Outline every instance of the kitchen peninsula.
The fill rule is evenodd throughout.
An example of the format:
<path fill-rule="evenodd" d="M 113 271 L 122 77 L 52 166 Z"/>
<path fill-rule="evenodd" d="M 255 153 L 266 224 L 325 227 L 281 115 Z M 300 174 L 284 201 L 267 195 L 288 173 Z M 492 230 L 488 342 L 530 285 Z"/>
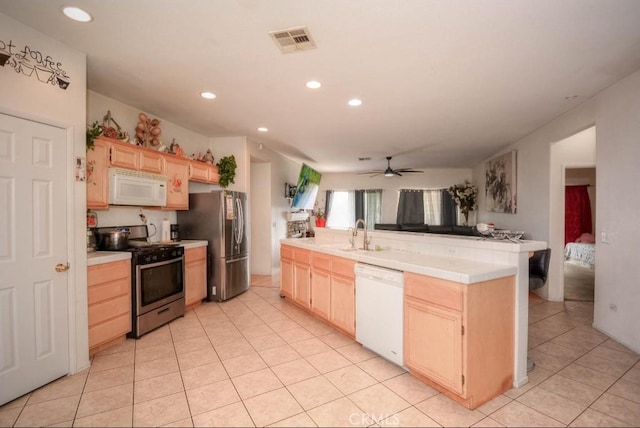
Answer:
<path fill-rule="evenodd" d="M 405 336 L 404 340 L 405 364 L 418 377 L 470 408 L 474 408 L 486 401 L 488 396 L 497 395 L 512 386 L 518 387 L 528 383 L 526 370 L 528 315 L 528 258 L 531 251 L 546 248 L 546 242 L 535 241 L 509 242 L 470 237 L 383 231 L 368 231 L 371 238 L 370 251 L 352 248 L 349 242 L 350 234 L 347 230 L 316 229 L 316 237 L 311 239 L 282 239 L 282 256 L 281 287 L 284 295 L 300 306 L 306 305 L 292 296 L 298 289 L 289 287 L 294 283 L 307 280 L 306 271 L 310 273 L 315 269 L 314 256 L 332 258 L 342 264 L 350 263 L 351 269 L 358 262 L 403 271 L 405 277 L 404 312 Z M 461 326 L 463 330 L 473 328 L 476 335 L 482 329 L 483 341 L 489 340 L 498 327 L 501 340 L 482 347 L 473 334 L 458 341 L 461 345 L 452 348 L 453 357 L 461 359 L 459 374 L 431 373 L 427 370 L 419 370 L 419 364 L 412 363 L 411 342 L 421 358 L 426 355 L 419 347 L 420 342 L 406 337 L 408 320 L 420 320 L 414 316 L 408 318 L 408 313 L 420 315 L 411 308 L 426 309 L 430 314 L 443 315 L 447 322 L 443 326 Z M 486 383 L 481 375 L 464 379 L 468 370 L 482 372 L 482 368 L 473 368 L 473 361 L 480 353 L 495 352 L 491 358 L 503 358 L 503 369 L 508 370 L 508 379 L 501 375 L 492 380 L 502 384 L 493 386 L 493 392 L 477 391 L 478 383 Z M 499 324 L 490 314 L 497 309 L 509 311 Z M 309 275 L 309 299 L 313 297 L 314 276 Z M 362 248 L 361 237 L 356 237 L 355 247 Z M 327 269 L 330 283 L 332 271 Z M 348 334 L 349 330 L 336 325 Z M 317 313 L 310 304 L 307 308 Z M 429 338 L 421 337 L 423 344 Z M 338 279 L 344 280 L 342 271 Z M 473 321 L 478 323 L 473 326 L 469 325 Z"/>

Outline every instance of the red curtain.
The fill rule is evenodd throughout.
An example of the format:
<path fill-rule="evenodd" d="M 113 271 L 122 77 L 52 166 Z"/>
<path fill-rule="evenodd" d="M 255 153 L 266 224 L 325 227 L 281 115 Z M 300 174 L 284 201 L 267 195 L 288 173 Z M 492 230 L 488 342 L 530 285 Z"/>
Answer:
<path fill-rule="evenodd" d="M 573 242 L 584 233 L 592 233 L 592 218 L 590 201 L 587 189 L 588 185 L 578 185 L 576 186 L 565 186 L 565 245 L 570 242 Z"/>

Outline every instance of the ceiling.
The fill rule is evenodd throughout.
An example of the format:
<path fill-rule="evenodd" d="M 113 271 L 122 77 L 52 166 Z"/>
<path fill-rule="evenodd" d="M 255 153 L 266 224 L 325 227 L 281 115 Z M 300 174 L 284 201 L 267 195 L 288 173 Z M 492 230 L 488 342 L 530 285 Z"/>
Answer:
<path fill-rule="evenodd" d="M 471 167 L 640 68 L 640 0 L 597 0 L 214 0 L 0 0 L 0 12 L 87 54 L 89 89 L 209 137 L 245 135 L 269 148 L 325 172 L 352 172 L 386 168 L 386 156 L 393 156 L 392 168 Z M 306 25 L 317 48 L 283 55 L 268 32 Z M 59 12 L 62 5 L 80 6 L 94 16 L 93 22 L 85 24 L 70 21 Z M 319 80 L 324 86 L 313 91 L 304 86 L 308 80 Z M 198 95 L 206 89 L 217 94 L 216 100 L 204 100 Z M 360 107 L 348 107 L 347 100 L 356 97 L 364 101 Z M 266 134 L 256 131 L 261 125 L 270 129 Z"/>

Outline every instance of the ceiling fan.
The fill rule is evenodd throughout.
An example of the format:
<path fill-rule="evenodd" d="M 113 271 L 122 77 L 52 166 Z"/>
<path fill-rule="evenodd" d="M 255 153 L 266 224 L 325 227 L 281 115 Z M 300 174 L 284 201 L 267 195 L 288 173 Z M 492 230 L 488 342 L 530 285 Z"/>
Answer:
<path fill-rule="evenodd" d="M 392 159 L 391 155 L 386 157 L 388 164 L 387 168 L 384 170 L 376 170 L 358 173 L 359 174 L 372 174 L 371 177 L 376 176 L 382 174 L 386 177 L 391 177 L 395 175 L 401 176 L 405 173 L 423 173 L 423 171 L 415 170 L 412 168 L 408 168 L 392 169 L 390 166 L 390 160 Z"/>

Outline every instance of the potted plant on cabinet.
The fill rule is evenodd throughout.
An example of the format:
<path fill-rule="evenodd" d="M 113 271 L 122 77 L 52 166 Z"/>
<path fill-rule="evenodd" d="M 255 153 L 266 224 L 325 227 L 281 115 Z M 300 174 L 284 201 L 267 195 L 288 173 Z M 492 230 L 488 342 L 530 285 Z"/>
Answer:
<path fill-rule="evenodd" d="M 235 173 L 237 166 L 234 155 L 230 155 L 221 158 L 216 165 L 218 167 L 219 179 L 219 184 L 222 188 L 226 188 L 230 183 L 234 183 Z"/>

